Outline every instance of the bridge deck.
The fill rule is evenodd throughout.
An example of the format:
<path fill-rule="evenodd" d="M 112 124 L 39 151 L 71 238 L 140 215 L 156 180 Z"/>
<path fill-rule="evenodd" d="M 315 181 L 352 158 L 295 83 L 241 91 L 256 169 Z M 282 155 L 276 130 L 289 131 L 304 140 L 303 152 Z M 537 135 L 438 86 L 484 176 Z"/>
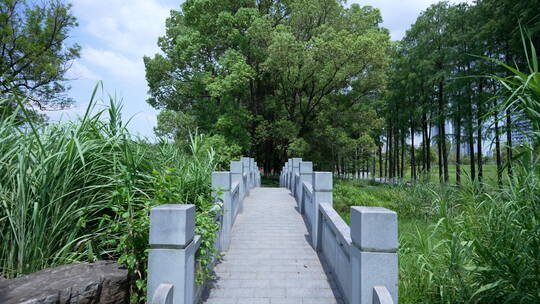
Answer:
<path fill-rule="evenodd" d="M 222 262 L 215 267 L 216 279 L 205 302 L 209 304 L 247 303 L 251 304 L 264 303 L 268 304 L 285 303 L 297 304 L 302 303 L 342 303 L 341 298 L 329 276 L 325 272 L 318 256 L 308 242 L 308 233 L 302 217 L 296 209 L 296 202 L 286 188 L 254 188 L 244 202 L 244 211 L 237 218 L 233 228 L 230 249 L 226 253 Z"/>

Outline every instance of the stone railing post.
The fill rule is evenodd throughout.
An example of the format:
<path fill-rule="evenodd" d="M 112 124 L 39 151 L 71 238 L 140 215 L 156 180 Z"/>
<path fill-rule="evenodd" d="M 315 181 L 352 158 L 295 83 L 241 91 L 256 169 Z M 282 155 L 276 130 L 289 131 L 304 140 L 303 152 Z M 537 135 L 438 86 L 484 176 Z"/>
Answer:
<path fill-rule="evenodd" d="M 195 235 L 195 205 L 174 205 L 170 204 L 153 207 L 150 214 L 150 229 L 149 238 L 150 248 L 148 260 L 148 272 L 147 299 L 158 302 L 164 300 L 172 294 L 173 304 L 190 304 L 194 303 L 195 281 L 195 254 L 199 237 Z"/>
<path fill-rule="evenodd" d="M 256 187 L 261 187 L 261 174 L 260 169 L 257 162 L 255 162 L 256 176 Z"/>
<path fill-rule="evenodd" d="M 394 303 L 398 303 L 398 266 L 397 249 L 398 245 L 397 228 L 397 214 L 393 211 L 379 207 L 351 207 L 350 214 L 352 245 L 350 251 L 352 274 L 352 303 L 369 304 L 374 303 L 374 297 L 379 299 L 391 297 Z"/>
<path fill-rule="evenodd" d="M 231 237 L 232 219 L 233 213 L 232 215 L 231 186 L 231 176 L 230 172 L 212 172 L 212 184 L 213 194 L 214 198 L 222 200 L 222 218 L 223 220 L 222 225 L 221 244 L 220 248 L 225 251 L 227 251 L 229 247 Z"/>
<path fill-rule="evenodd" d="M 313 182 L 313 166 L 312 162 L 301 162 L 300 165 L 300 180 L 298 192 L 298 198 L 297 200 L 300 213 L 302 214 L 304 213 L 303 196 L 303 183 L 306 182 L 312 184 Z"/>
<path fill-rule="evenodd" d="M 287 187 L 290 191 L 292 189 L 293 173 L 292 174 L 293 170 L 292 160 L 291 157 L 288 161 L 288 175 L 287 179 L 288 179 Z"/>
<path fill-rule="evenodd" d="M 291 157 L 288 162 L 289 167 L 288 182 L 288 188 L 290 191 L 293 187 L 293 161 Z"/>
<path fill-rule="evenodd" d="M 248 158 L 247 164 L 248 172 L 247 170 L 248 178 L 248 186 L 250 189 L 250 191 L 253 187 L 253 182 L 252 165 L 252 159 L 250 158 Z"/>
<path fill-rule="evenodd" d="M 243 199 L 245 196 L 245 186 L 243 182 L 243 165 L 241 161 L 231 161 L 230 167 L 231 177 L 231 187 L 236 182 L 240 183 L 239 184 L 239 207 L 238 212 L 242 213 L 243 207 Z"/>
<path fill-rule="evenodd" d="M 287 181 L 288 175 L 288 161 L 284 163 L 284 173 L 283 177 L 284 181 L 284 185 L 282 185 L 286 188 L 288 187 L 288 183 L 287 185 L 288 179 Z"/>
<path fill-rule="evenodd" d="M 257 166 L 255 161 L 252 157 L 251 159 L 251 163 L 252 181 L 252 188 L 258 187 L 257 186 Z"/>
<path fill-rule="evenodd" d="M 320 203 L 325 203 L 333 205 L 333 200 L 332 191 L 333 185 L 332 172 L 313 172 L 313 208 L 311 217 L 312 219 L 311 223 L 312 225 L 311 229 L 312 235 L 312 242 L 314 249 L 319 250 L 320 248 L 320 236 L 322 229 L 319 210 Z"/>
<path fill-rule="evenodd" d="M 297 194 L 297 190 L 299 182 L 299 178 L 296 177 L 296 175 L 300 173 L 300 163 L 302 162 L 302 158 L 293 158 L 292 161 L 292 166 L 293 170 L 292 175 L 292 188 L 290 189 L 293 195 L 296 199 L 298 199 Z"/>
<path fill-rule="evenodd" d="M 289 171 L 288 162 L 286 162 L 284 168 L 284 174 L 283 178 L 284 180 L 284 185 L 282 185 L 286 188 L 288 188 L 288 179 Z"/>
<path fill-rule="evenodd" d="M 248 196 L 250 192 L 251 189 L 250 184 L 250 165 L 249 158 L 245 157 L 243 157 L 242 156 L 241 161 L 243 165 L 243 171 L 246 175 L 247 178 L 245 182 L 245 188 L 244 186 L 245 191 L 245 195 Z"/>
<path fill-rule="evenodd" d="M 280 174 L 280 182 L 279 180 L 280 184 L 279 183 L 280 187 L 284 187 L 284 182 L 285 170 L 285 166 L 283 166 Z"/>

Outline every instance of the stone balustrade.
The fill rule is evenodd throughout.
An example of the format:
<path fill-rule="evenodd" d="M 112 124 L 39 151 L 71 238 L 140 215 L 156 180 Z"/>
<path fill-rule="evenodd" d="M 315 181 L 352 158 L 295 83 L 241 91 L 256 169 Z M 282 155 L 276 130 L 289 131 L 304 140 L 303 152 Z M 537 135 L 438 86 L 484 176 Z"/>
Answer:
<path fill-rule="evenodd" d="M 298 209 L 305 217 L 313 248 L 319 252 L 330 269 L 345 301 L 352 304 L 365 304 L 372 303 L 389 304 L 398 302 L 397 215 L 394 211 L 378 207 L 365 207 L 355 206 L 350 208 L 350 228 L 332 206 L 332 172 L 314 172 L 312 163 L 303 161 L 299 158 L 292 158 L 285 163 L 280 176 L 280 185 L 289 189 L 296 199 L 298 205 Z"/>
<path fill-rule="evenodd" d="M 195 281 L 196 270 L 195 257 L 201 241 L 200 237 L 195 234 L 195 205 L 170 204 L 153 207 L 150 216 L 150 235 L 149 239 L 150 247 L 148 262 L 148 277 L 147 296 L 149 303 L 158 304 L 191 304 L 198 303 L 206 284 L 197 285 Z M 238 214 L 242 212 L 244 198 L 248 196 L 250 189 L 261 186 L 261 177 L 256 162 L 251 158 L 244 157 L 239 161 L 231 162 L 230 171 L 222 172 L 212 172 L 212 189 L 216 204 L 215 209 L 222 211 L 215 217 L 220 226 L 214 245 L 217 253 L 227 251 L 230 243 L 232 227 Z M 215 261 L 208 266 L 213 268 Z"/>

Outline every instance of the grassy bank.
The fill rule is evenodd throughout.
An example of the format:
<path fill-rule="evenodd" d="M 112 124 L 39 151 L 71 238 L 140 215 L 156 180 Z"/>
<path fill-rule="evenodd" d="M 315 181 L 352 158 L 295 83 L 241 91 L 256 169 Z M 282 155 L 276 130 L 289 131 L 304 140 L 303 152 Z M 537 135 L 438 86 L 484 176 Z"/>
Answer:
<path fill-rule="evenodd" d="M 494 164 L 483 164 L 483 182 L 494 185 L 498 184 L 497 183 L 497 166 Z M 429 173 L 425 173 L 419 174 L 418 178 L 424 182 L 430 182 L 435 183 L 439 182 L 439 170 L 437 165 L 434 165 Z M 470 165 L 461 165 L 461 179 L 462 183 L 469 183 L 471 179 L 470 176 L 471 171 L 470 170 Z M 456 184 L 456 165 L 449 165 L 448 168 L 449 179 L 449 183 Z M 411 181 L 411 171 L 410 166 L 406 166 L 404 172 L 404 181 Z M 379 172 L 378 166 L 377 165 L 376 173 L 376 177 L 380 177 Z M 508 177 L 505 170 L 503 173 L 504 178 Z M 478 168 L 476 168 L 476 176 L 478 173 Z"/>
<path fill-rule="evenodd" d="M 538 164 L 534 163 L 533 168 L 522 168 L 503 190 L 475 184 L 460 188 L 435 184 L 419 184 L 409 187 L 378 184 L 366 181 L 335 181 L 334 206 L 345 220 L 349 222 L 349 208 L 354 205 L 382 206 L 398 212 L 399 246 L 399 297 L 401 303 L 536 303 L 540 301 L 540 254 L 538 249 L 540 245 L 540 209 Z"/>

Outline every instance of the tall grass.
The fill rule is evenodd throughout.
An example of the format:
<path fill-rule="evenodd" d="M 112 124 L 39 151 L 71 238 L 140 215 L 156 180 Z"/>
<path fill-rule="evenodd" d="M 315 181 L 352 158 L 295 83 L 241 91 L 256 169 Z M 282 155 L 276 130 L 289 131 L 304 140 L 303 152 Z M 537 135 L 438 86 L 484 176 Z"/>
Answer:
<path fill-rule="evenodd" d="M 356 205 L 387 207 L 398 212 L 399 238 L 399 297 L 401 303 L 540 303 L 540 182 L 540 159 L 531 152 L 527 161 L 521 161 L 514 172 L 514 178 L 500 188 L 470 183 L 464 187 L 453 187 L 434 184 L 416 184 L 410 187 L 397 185 L 375 184 L 364 181 L 337 181 L 334 190 L 334 206 L 344 219 L 348 221 L 349 206 Z"/>
<path fill-rule="evenodd" d="M 28 119 L 22 124 L 18 119 L 25 114 L 23 107 L 19 107 L 14 113 L 0 122 L 0 276 L 11 278 L 53 266 L 79 261 L 92 261 L 100 259 L 117 259 L 129 268 L 131 276 L 135 301 L 143 301 L 146 260 L 146 250 L 148 242 L 148 213 L 152 205 L 167 203 L 196 204 L 198 213 L 197 224 L 198 233 L 203 234 L 209 251 L 213 241 L 210 232 L 214 230 L 212 217 L 208 210 L 212 204 L 210 177 L 216 166 L 212 150 L 205 147 L 203 136 L 193 136 L 188 147 L 180 147 L 172 143 L 162 142 L 154 144 L 135 138 L 128 130 L 120 115 L 121 107 L 110 98 L 108 109 L 95 112 L 96 100 L 94 96 L 86 113 L 81 119 L 74 122 L 39 125 Z"/>

